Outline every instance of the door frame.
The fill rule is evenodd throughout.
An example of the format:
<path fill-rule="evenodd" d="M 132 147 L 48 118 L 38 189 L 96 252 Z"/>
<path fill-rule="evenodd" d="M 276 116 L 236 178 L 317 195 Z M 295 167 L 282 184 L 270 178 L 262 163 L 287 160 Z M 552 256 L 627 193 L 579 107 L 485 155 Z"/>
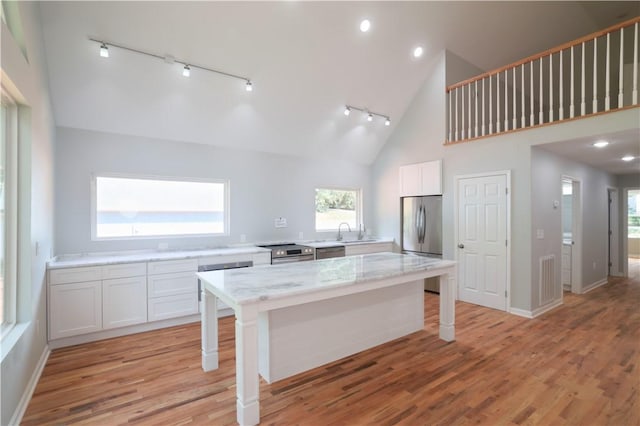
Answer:
<path fill-rule="evenodd" d="M 569 175 L 561 174 L 561 182 L 564 180 L 570 180 L 572 183 L 572 241 L 573 241 L 571 257 L 571 292 L 578 294 L 582 293 L 582 208 L 582 181 L 575 177 Z M 561 300 L 563 300 L 563 291 L 561 291 Z M 562 245 L 559 249 L 562 250 Z M 562 241 L 562 237 L 559 239 Z"/>
<path fill-rule="evenodd" d="M 612 264 L 608 268 L 608 275 L 617 277 L 622 275 L 620 269 L 620 225 L 619 220 L 620 216 L 619 211 L 620 202 L 619 198 L 620 196 L 618 188 L 614 187 L 608 186 L 607 191 L 608 219 L 608 227 L 607 232 L 611 231 L 608 240 L 608 262 Z M 613 252 L 616 256 L 612 256 L 612 246 L 616 248 Z"/>
<path fill-rule="evenodd" d="M 458 202 L 458 191 L 459 181 L 463 179 L 476 178 L 494 176 L 504 176 L 506 181 L 505 187 L 507 192 L 506 197 L 506 237 L 507 241 L 506 258 L 506 275 L 505 288 L 507 292 L 505 311 L 511 313 L 511 253 L 513 244 L 511 238 L 511 201 L 512 197 L 511 182 L 511 169 L 497 171 L 460 175 L 454 175 L 454 197 L 453 201 L 454 211 L 454 238 L 453 242 L 454 260 L 459 263 L 459 251 L 456 249 L 459 235 L 458 220 L 459 207 Z M 461 277 L 457 276 L 456 297 L 456 301 L 458 298 L 458 294 L 461 283 Z M 459 275 L 458 270 L 458 266 L 456 266 L 456 274 Z"/>
<path fill-rule="evenodd" d="M 622 253 L 620 254 L 624 259 L 622 272 L 624 277 L 629 277 L 629 265 L 628 258 L 629 260 L 628 245 L 628 201 L 629 191 L 634 190 L 640 190 L 640 187 L 623 187 L 621 193 L 622 191 L 622 226 L 621 224 L 622 232 Z"/>

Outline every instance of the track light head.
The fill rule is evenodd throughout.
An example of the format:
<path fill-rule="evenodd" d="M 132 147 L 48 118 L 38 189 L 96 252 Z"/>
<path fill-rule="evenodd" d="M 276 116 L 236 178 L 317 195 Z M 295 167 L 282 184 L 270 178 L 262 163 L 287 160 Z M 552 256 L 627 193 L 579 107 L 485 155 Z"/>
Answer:
<path fill-rule="evenodd" d="M 349 116 L 351 111 L 351 108 L 347 106 L 346 108 L 345 106 L 344 114 L 345 116 Z"/>
<path fill-rule="evenodd" d="M 100 47 L 100 55 L 101 57 L 108 58 L 109 56 L 109 51 L 107 45 L 103 42 Z"/>
<path fill-rule="evenodd" d="M 387 117 L 385 121 L 385 126 L 390 126 L 390 118 Z"/>
<path fill-rule="evenodd" d="M 185 65 L 183 69 L 182 74 L 185 77 L 190 77 L 190 67 L 189 65 Z"/>
<path fill-rule="evenodd" d="M 253 90 L 252 83 L 249 79 L 248 81 L 247 79 L 245 87 L 246 91 L 251 92 Z"/>
<path fill-rule="evenodd" d="M 373 115 L 370 113 L 368 113 L 367 117 L 367 121 L 371 122 L 373 119 Z"/>

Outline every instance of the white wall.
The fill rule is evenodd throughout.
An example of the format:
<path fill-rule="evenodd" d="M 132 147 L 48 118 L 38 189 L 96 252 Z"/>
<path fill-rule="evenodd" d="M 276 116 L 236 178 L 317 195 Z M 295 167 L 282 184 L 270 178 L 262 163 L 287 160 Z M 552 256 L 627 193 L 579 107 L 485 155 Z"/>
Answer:
<path fill-rule="evenodd" d="M 560 267 L 562 240 L 561 221 L 561 209 L 553 207 L 553 202 L 561 199 L 561 183 L 563 174 L 580 181 L 581 189 L 580 193 L 582 216 L 582 287 L 586 288 L 606 278 L 608 274 L 608 203 L 607 188 L 617 186 L 616 176 L 607 173 L 562 157 L 543 149 L 534 147 L 532 151 L 531 167 L 532 173 L 532 201 L 532 235 L 536 235 L 536 229 L 544 230 L 544 239 L 533 238 L 532 243 L 532 282 L 537 283 L 539 278 L 538 263 L 540 257 L 551 254 L 555 255 L 557 264 L 556 273 L 557 291 L 556 298 L 560 298 L 561 287 L 560 282 Z M 541 306 L 538 293 L 533 293 L 532 298 L 533 305 L 537 307 Z"/>
<path fill-rule="evenodd" d="M 28 157 L 26 170 L 22 170 L 29 185 L 25 191 L 26 205 L 31 210 L 21 212 L 22 228 L 26 234 L 20 251 L 23 263 L 18 283 L 20 290 L 18 295 L 21 305 L 18 329 L 21 333 L 11 348 L 3 341 L 3 358 L 1 364 L 1 407 L 0 424 L 7 425 L 10 421 L 46 347 L 46 314 L 45 263 L 53 248 L 53 166 L 54 130 L 44 56 L 38 3 L 20 1 L 19 5 L 28 56 L 27 61 L 12 37 L 6 25 L 2 23 L 1 67 L 7 79 L 2 82 L 14 87 L 9 89 L 21 99 L 20 113 L 27 123 L 21 129 L 21 142 Z M 35 249 L 37 243 L 39 247 L 38 254 Z"/>
<path fill-rule="evenodd" d="M 208 145 L 177 142 L 58 127 L 56 157 L 56 254 L 136 249 L 156 249 L 159 242 L 167 242 L 170 248 L 213 246 L 240 242 L 240 235 L 244 233 L 248 242 L 275 240 L 297 240 L 301 231 L 305 239 L 334 239 L 335 233 L 315 233 L 315 187 L 337 187 L 362 188 L 364 204 L 363 218 L 365 225 L 370 225 L 372 199 L 369 167 L 339 160 L 312 160 L 273 154 L 213 147 Z M 140 175 L 230 179 L 230 237 L 203 237 L 108 241 L 92 241 L 90 233 L 90 177 L 92 173 L 127 173 Z M 274 228 L 274 220 L 277 216 L 288 219 L 288 228 Z"/>

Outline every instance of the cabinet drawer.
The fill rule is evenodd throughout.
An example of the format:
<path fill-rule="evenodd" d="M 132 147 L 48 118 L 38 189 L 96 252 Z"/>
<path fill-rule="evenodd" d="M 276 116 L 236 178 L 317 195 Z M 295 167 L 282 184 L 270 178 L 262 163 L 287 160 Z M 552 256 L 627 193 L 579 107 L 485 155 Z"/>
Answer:
<path fill-rule="evenodd" d="M 146 275 L 146 263 L 131 263 L 129 264 L 116 264 L 104 266 L 102 268 L 102 279 L 111 279 L 131 277 L 141 276 Z"/>
<path fill-rule="evenodd" d="M 148 300 L 148 321 L 155 321 L 178 317 L 194 314 L 198 314 L 198 299 L 195 291 L 191 294 L 172 296 L 160 297 Z"/>
<path fill-rule="evenodd" d="M 182 272 L 196 272 L 198 267 L 198 263 L 197 259 L 182 259 L 180 260 L 161 261 L 149 262 L 148 265 L 148 275 Z"/>
<path fill-rule="evenodd" d="M 148 291 L 148 297 L 149 299 L 157 297 L 169 296 L 181 294 L 197 294 L 198 284 L 198 280 L 194 272 L 179 272 L 181 273 L 176 273 L 156 275 L 150 275 L 147 277 Z"/>
<path fill-rule="evenodd" d="M 49 284 L 54 285 L 71 283 L 92 281 L 101 279 L 101 267 L 96 266 L 94 267 L 84 267 L 74 268 L 54 269 L 49 271 Z"/>
<path fill-rule="evenodd" d="M 50 287 L 49 302 L 50 306 L 49 313 L 49 332 L 50 340 L 94 332 L 102 330 L 102 289 L 101 280 L 81 283 L 63 284 Z"/>

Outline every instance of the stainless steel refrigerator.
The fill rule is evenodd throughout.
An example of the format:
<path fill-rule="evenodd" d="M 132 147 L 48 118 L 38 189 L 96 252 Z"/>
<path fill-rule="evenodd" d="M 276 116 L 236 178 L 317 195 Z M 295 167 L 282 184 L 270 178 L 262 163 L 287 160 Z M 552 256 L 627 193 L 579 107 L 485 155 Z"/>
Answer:
<path fill-rule="evenodd" d="M 401 212 L 402 216 L 402 249 L 403 253 L 412 254 L 430 257 L 442 258 L 442 196 L 422 196 L 420 197 L 406 197 L 402 198 Z M 425 282 L 425 290 L 439 292 L 439 285 L 437 279 L 427 279 Z"/>

